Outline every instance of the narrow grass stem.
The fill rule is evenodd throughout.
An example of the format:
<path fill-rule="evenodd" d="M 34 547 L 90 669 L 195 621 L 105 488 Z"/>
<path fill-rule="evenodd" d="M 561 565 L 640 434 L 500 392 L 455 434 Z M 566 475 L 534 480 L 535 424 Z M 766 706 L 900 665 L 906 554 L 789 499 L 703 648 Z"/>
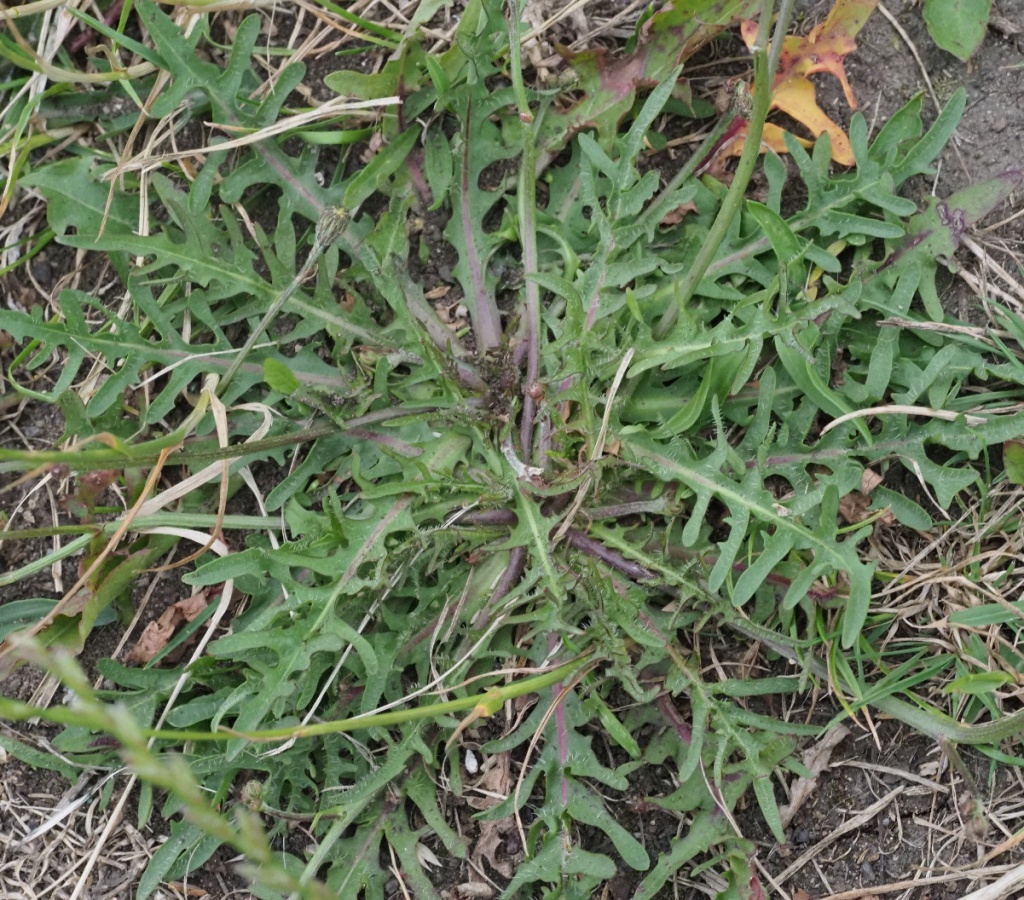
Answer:
<path fill-rule="evenodd" d="M 190 417 L 186 426 L 180 427 L 169 435 L 139 444 L 133 445 L 119 441 L 101 449 L 79 449 L 48 451 L 31 451 L 0 449 L 0 474 L 10 471 L 20 471 L 53 465 L 68 464 L 76 472 L 125 467 L 143 467 L 155 464 L 164 448 L 180 444 L 167 459 L 167 465 L 200 465 L 227 459 L 239 460 L 282 448 L 309 442 L 341 432 L 352 432 L 364 426 L 412 416 L 434 413 L 438 407 L 431 405 L 420 407 L 396 407 L 379 410 L 349 420 L 342 424 L 331 422 L 254 441 L 220 447 L 199 448 L 185 442 L 186 436 L 199 420 Z M 0 493 L 11 489 L 9 484 Z M 471 401 L 466 409 L 474 408 Z"/>
<path fill-rule="evenodd" d="M 296 892 L 295 896 L 312 900 L 326 900 L 330 895 L 319 885 L 304 885 L 278 863 L 255 817 L 243 808 L 237 808 L 235 825 L 231 823 L 210 803 L 185 761 L 175 755 L 155 753 L 139 725 L 123 705 L 102 703 L 96 695 L 81 669 L 68 654 L 48 651 L 30 638 L 18 642 L 25 660 L 45 670 L 69 688 L 73 699 L 70 706 L 61 706 L 51 711 L 58 712 L 54 720 L 107 733 L 119 742 L 121 755 L 136 777 L 176 795 L 182 802 L 185 818 L 196 827 L 245 854 L 251 862 L 259 866 L 266 881 Z M 0 698 L 0 708 L 10 706 L 22 712 L 31 705 Z"/>
<path fill-rule="evenodd" d="M 539 372 L 540 306 L 539 286 L 532 277 L 538 270 L 536 231 L 536 149 L 533 118 L 523 78 L 521 52 L 522 8 L 518 0 L 509 0 L 510 66 L 512 84 L 517 103 L 523 146 L 517 197 L 520 234 L 525 281 L 525 309 L 524 324 L 527 349 L 525 387 L 520 428 L 520 437 L 523 461 L 527 464 L 531 463 L 536 402 L 532 394 Z"/>
<path fill-rule="evenodd" d="M 270 742 L 332 734 L 396 725 L 419 720 L 432 720 L 453 712 L 472 711 L 479 715 L 491 715 L 509 700 L 540 691 L 573 676 L 584 665 L 591 662 L 588 649 L 574 660 L 540 674 L 497 685 L 483 692 L 439 703 L 312 724 L 246 732 L 223 729 L 218 731 L 142 728 L 139 733 L 144 737 L 181 743 L 188 741 L 224 742 L 239 738 L 255 742 Z M 90 726 L 109 731 L 108 709 L 100 704 L 89 708 L 89 715 L 83 715 L 83 710 L 64 707 L 45 708 L 0 696 L 0 716 L 16 721 L 38 716 L 50 722 Z M 18 639 L 18 657 L 51 669 L 58 664 L 30 639 Z M 69 660 L 56 673 L 67 685 L 72 679 L 72 687 L 85 683 L 77 666 Z M 115 731 L 117 737 L 123 741 L 123 734 Z"/>
<path fill-rule="evenodd" d="M 273 303 L 257 326 L 250 334 L 245 344 L 234 359 L 219 385 L 218 395 L 223 395 L 256 343 L 283 307 L 314 268 L 322 256 L 338 236 L 350 216 L 348 212 L 340 208 L 328 207 L 322 214 L 317 224 L 314 244 L 305 262 L 294 278 Z"/>
<path fill-rule="evenodd" d="M 361 39 L 379 44 L 395 49 L 402 41 L 402 34 L 372 21 L 354 14 L 343 7 L 328 0 L 319 0 L 319 6 L 349 23 L 365 30 L 368 34 L 360 35 Z M 186 5 L 193 7 L 204 7 L 202 0 L 190 0 Z M 169 5 L 177 5 L 176 0 L 169 0 Z M 378 39 L 373 38 L 375 34 Z"/>
<path fill-rule="evenodd" d="M 693 176 L 701 162 L 707 159 L 714 149 L 739 111 L 738 106 L 734 101 L 716 123 L 684 165 L 672 178 L 649 205 L 638 223 L 638 227 L 650 227 L 652 220 L 660 221 L 669 210 L 662 209 L 673 193 Z"/>
<path fill-rule="evenodd" d="M 892 695 L 875 696 L 867 703 L 877 710 L 931 737 L 947 748 L 950 743 L 971 745 L 994 744 L 1012 738 L 1018 738 L 1024 731 L 1024 711 L 1018 711 L 993 721 L 971 725 L 963 724 L 922 701 L 917 706 Z M 728 603 L 718 602 L 715 608 L 730 627 L 751 639 L 760 641 L 783 656 L 805 667 L 817 677 L 831 681 L 828 666 L 808 654 L 800 653 L 785 636 L 757 624 L 738 613 Z"/>
<path fill-rule="evenodd" d="M 963 779 L 968 790 L 975 799 L 981 801 L 985 796 L 970 770 L 965 763 L 954 742 L 945 738 L 939 738 L 937 742 L 952 766 Z"/>
<path fill-rule="evenodd" d="M 769 110 L 774 70 L 771 65 L 772 60 L 777 61 L 777 51 L 781 46 L 792 12 L 794 0 L 783 0 L 772 43 L 772 55 L 770 60 L 767 39 L 773 5 L 772 0 L 765 0 L 762 6 L 760 24 L 755 47 L 753 100 L 748 133 L 732 184 L 706 239 L 703 243 L 693 264 L 677 288 L 676 303 L 670 305 L 653 331 L 655 340 L 663 340 L 675 325 L 682 309 L 689 303 L 717 253 L 734 218 L 741 208 L 749 182 L 760 154 L 764 123 Z"/>
<path fill-rule="evenodd" d="M 469 310 L 478 351 L 486 353 L 499 347 L 502 342 L 501 320 L 495 297 L 487 289 L 485 276 L 486 260 L 482 258 L 476 242 L 476 230 L 479 226 L 473 213 L 471 198 L 472 180 L 471 152 L 476 140 L 472 125 L 474 118 L 472 96 L 467 102 L 466 119 L 463 130 L 464 135 L 459 178 L 461 183 L 458 200 L 459 222 L 465 244 L 465 261 L 470 282 L 470 288 L 466 298 Z"/>
<path fill-rule="evenodd" d="M 120 520 L 103 523 L 88 523 L 24 529 L 16 529 L 0 532 L 2 540 L 26 540 L 71 535 L 82 535 L 113 534 L 118 528 Z M 164 513 L 159 515 L 136 517 L 133 521 L 133 530 L 164 527 L 212 528 L 217 525 L 217 516 L 191 513 Z M 271 528 L 279 531 L 283 526 L 280 519 L 267 516 L 224 516 L 220 527 L 226 530 L 257 530 Z"/>

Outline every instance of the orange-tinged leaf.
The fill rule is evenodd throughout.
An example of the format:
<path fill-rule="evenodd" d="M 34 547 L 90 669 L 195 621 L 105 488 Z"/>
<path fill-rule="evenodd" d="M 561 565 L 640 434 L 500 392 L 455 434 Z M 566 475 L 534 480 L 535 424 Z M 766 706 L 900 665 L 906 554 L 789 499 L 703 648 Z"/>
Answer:
<path fill-rule="evenodd" d="M 772 123 L 765 123 L 762 138 L 762 144 L 779 153 L 783 153 L 787 152 L 784 136 L 786 133 L 784 129 L 779 126 Z M 812 146 L 812 142 L 804 138 L 798 138 L 796 139 L 808 149 Z"/>
<path fill-rule="evenodd" d="M 828 117 L 817 105 L 814 86 L 809 80 L 789 80 L 780 85 L 773 94 L 772 107 L 781 110 L 807 127 L 817 137 L 827 131 L 831 140 L 832 159 L 841 165 L 852 166 L 855 160 L 849 140 L 842 128 Z"/>
<path fill-rule="evenodd" d="M 817 137 L 826 131 L 830 135 L 833 161 L 850 166 L 855 162 L 848 138 L 838 124 L 832 121 L 817 104 L 815 87 L 809 79 L 810 75 L 823 72 L 831 74 L 840 81 L 848 104 L 853 109 L 857 109 L 857 102 L 849 83 L 844 66 L 845 57 L 856 48 L 855 38 L 876 7 L 878 0 L 836 0 L 828 17 L 805 36 L 789 36 L 784 39 L 777 73 L 773 82 L 771 108 L 781 110 L 805 126 Z M 754 45 L 758 24 L 746 20 L 740 28 L 748 48 Z M 725 151 L 726 155 L 736 155 L 741 152 L 742 142 L 737 140 Z"/>
<path fill-rule="evenodd" d="M 729 158 L 740 155 L 749 129 L 749 123 L 737 116 L 737 124 L 728 132 L 728 139 L 723 142 L 711 158 L 700 170 L 700 174 L 709 174 L 722 182 L 730 177 L 727 171 L 726 163 Z M 780 154 L 788 152 L 784 141 L 785 130 L 772 123 L 765 123 L 762 135 L 762 153 L 766 148 Z M 809 148 L 812 143 L 804 138 L 796 138 L 800 143 Z"/>
<path fill-rule="evenodd" d="M 698 209 L 695 203 L 689 201 L 668 212 L 662 219 L 661 226 L 666 227 L 677 225 L 688 215 L 697 213 Z"/>
<path fill-rule="evenodd" d="M 847 78 L 843 64 L 845 57 L 856 48 L 855 38 L 877 6 L 877 0 L 837 0 L 828 17 L 805 37 L 789 36 L 785 38 L 773 87 L 777 87 L 787 80 L 804 78 L 814 73 L 827 72 L 834 75 L 842 84 L 847 101 L 851 108 L 856 108 L 857 104 Z M 752 46 L 757 26 L 744 22 L 743 35 L 748 47 Z"/>

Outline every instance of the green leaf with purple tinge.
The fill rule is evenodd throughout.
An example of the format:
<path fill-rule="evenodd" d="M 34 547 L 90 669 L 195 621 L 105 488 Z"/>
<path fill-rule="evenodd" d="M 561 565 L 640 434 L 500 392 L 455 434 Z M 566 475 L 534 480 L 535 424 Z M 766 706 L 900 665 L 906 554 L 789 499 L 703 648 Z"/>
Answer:
<path fill-rule="evenodd" d="M 579 76 L 577 88 L 583 95 L 577 102 L 564 110 L 552 110 L 546 113 L 538 134 L 538 165 L 544 167 L 561 151 L 568 139 L 583 129 L 594 128 L 603 146 L 615 139 L 619 122 L 634 104 L 637 90 L 644 87 L 653 87 L 663 82 L 677 65 L 683 63 L 715 37 L 741 19 L 751 17 L 761 5 L 755 0 L 674 0 L 667 7 L 647 20 L 640 26 L 635 49 L 631 54 L 613 58 L 607 51 L 600 49 L 573 55 L 566 50 L 562 51 Z"/>
<path fill-rule="evenodd" d="M 210 62 L 194 49 L 196 38 L 186 39 L 181 26 L 155 4 L 147 0 L 133 4 L 147 34 L 166 63 L 169 82 L 148 113 L 156 120 L 169 115 L 184 101 L 195 94 L 204 95 L 209 104 L 211 121 L 231 132 L 259 130 L 282 120 L 282 106 L 306 73 L 303 64 L 293 64 L 283 67 L 272 91 L 258 93 L 262 85 L 251 69 L 262 21 L 255 14 L 242 20 L 234 36 L 226 64 L 222 67 Z M 217 193 L 222 201 L 233 205 L 253 186 L 276 185 L 281 191 L 280 203 L 315 223 L 324 206 L 340 201 L 341 186 L 318 184 L 315 175 L 315 159 L 319 151 L 317 147 L 307 147 L 297 156 L 291 156 L 277 140 L 264 140 L 251 145 L 247 156 L 224 171 Z M 204 166 L 220 167 L 228 161 L 228 155 L 211 148 Z"/>
<path fill-rule="evenodd" d="M 966 231 L 1003 203 L 1011 193 L 1024 183 L 1024 169 L 1012 169 L 959 191 L 944 200 L 929 197 L 929 209 L 910 220 L 903 252 L 912 251 L 919 255 L 926 254 L 932 258 L 941 257 L 950 258 L 959 247 Z"/>
<path fill-rule="evenodd" d="M 1013 169 L 963 189 L 943 200 L 929 197 L 928 208 L 909 220 L 906 235 L 901 244 L 876 271 L 890 281 L 893 275 L 908 272 L 917 265 L 923 271 L 914 280 L 930 315 L 937 320 L 943 317 L 934 286 L 935 260 L 951 260 L 961 243 L 966 232 L 999 206 L 1024 183 L 1024 169 Z"/>
<path fill-rule="evenodd" d="M 505 197 L 504 183 L 496 178 L 488 190 L 480 184 L 485 170 L 516 155 L 515 144 L 507 142 L 507 135 L 493 120 L 494 113 L 515 100 L 510 89 L 498 90 L 476 100 L 468 89 L 453 91 L 452 104 L 466 125 L 453 143 L 455 170 L 450 192 L 453 214 L 445 229 L 445 237 L 457 250 L 460 259 L 452 271 L 463 289 L 465 301 L 470 313 L 478 349 L 490 350 L 499 346 L 502 339 L 502 326 L 494 295 L 493 280 L 487 265 L 496 250 L 506 240 L 500 232 L 487 232 L 482 224 Z"/>

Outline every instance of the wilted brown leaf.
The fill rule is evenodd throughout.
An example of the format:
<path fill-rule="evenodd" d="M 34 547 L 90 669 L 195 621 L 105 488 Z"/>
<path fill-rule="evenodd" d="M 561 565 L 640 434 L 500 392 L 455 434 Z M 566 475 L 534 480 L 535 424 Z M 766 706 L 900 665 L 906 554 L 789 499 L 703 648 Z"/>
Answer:
<path fill-rule="evenodd" d="M 119 473 L 115 470 L 99 470 L 85 473 L 78 477 L 75 489 L 73 494 L 64 498 L 63 505 L 68 512 L 83 521 L 90 521 L 98 502 L 109 486 L 115 482 Z"/>
<path fill-rule="evenodd" d="M 440 285 L 424 293 L 425 300 L 436 300 L 443 299 L 451 290 L 451 285 Z"/>
<path fill-rule="evenodd" d="M 870 495 L 874 489 L 880 485 L 884 481 L 884 477 L 869 468 L 865 468 L 862 477 L 861 491 L 866 495 Z"/>
<path fill-rule="evenodd" d="M 864 521 L 872 515 L 869 509 L 870 499 L 860 491 L 852 491 L 841 499 L 839 503 L 839 514 L 846 524 L 856 524 Z"/>
<path fill-rule="evenodd" d="M 135 644 L 124 658 L 124 664 L 130 666 L 134 665 L 139 666 L 147 664 L 167 645 L 174 633 L 176 627 L 171 621 L 166 620 L 166 613 L 159 620 L 148 623 Z"/>
<path fill-rule="evenodd" d="M 665 227 L 673 226 L 679 224 L 687 215 L 698 212 L 696 204 L 691 201 L 684 203 L 667 213 L 662 220 L 661 225 Z"/>
<path fill-rule="evenodd" d="M 159 619 L 147 625 L 135 644 L 124 658 L 125 665 L 145 665 L 157 656 L 167 645 L 180 625 L 192 621 L 204 611 L 209 603 L 207 593 L 203 591 L 175 603 L 166 609 Z"/>
<path fill-rule="evenodd" d="M 470 872 L 487 870 L 483 862 L 506 877 L 511 877 L 514 872 L 514 861 L 507 852 L 498 853 L 506 839 L 516 833 L 515 819 L 509 817 L 504 819 L 478 821 L 479 835 L 473 844 L 470 855 Z M 466 793 L 467 804 L 478 811 L 493 808 L 512 792 L 513 786 L 510 754 L 506 752 L 492 755 L 485 761 L 481 776 Z"/>
<path fill-rule="evenodd" d="M 832 753 L 837 745 L 849 734 L 849 730 L 843 726 L 838 726 L 827 733 L 824 738 L 803 752 L 801 761 L 812 772 L 813 778 L 798 777 L 790 788 L 790 803 L 779 808 L 783 828 L 788 826 L 797 812 L 815 790 L 817 777 L 828 768 Z"/>
<path fill-rule="evenodd" d="M 482 882 L 469 882 L 455 886 L 455 895 L 456 900 L 489 900 L 495 896 L 496 892 L 489 884 Z"/>

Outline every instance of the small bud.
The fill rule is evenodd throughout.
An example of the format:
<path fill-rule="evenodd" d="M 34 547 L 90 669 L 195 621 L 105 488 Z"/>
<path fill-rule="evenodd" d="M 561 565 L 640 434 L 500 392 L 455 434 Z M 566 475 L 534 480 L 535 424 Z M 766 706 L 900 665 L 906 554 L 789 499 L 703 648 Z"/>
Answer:
<path fill-rule="evenodd" d="M 747 85 L 741 81 L 737 81 L 735 89 L 734 100 L 739 114 L 745 119 L 750 119 L 753 111 L 753 98 Z"/>
<path fill-rule="evenodd" d="M 333 243 L 349 220 L 349 212 L 342 207 L 327 207 L 321 215 L 316 227 L 316 243 L 322 247 L 326 247 Z"/>
<path fill-rule="evenodd" d="M 241 802 L 253 812 L 260 812 L 263 806 L 263 786 L 259 781 L 251 780 L 244 785 L 241 791 Z"/>

